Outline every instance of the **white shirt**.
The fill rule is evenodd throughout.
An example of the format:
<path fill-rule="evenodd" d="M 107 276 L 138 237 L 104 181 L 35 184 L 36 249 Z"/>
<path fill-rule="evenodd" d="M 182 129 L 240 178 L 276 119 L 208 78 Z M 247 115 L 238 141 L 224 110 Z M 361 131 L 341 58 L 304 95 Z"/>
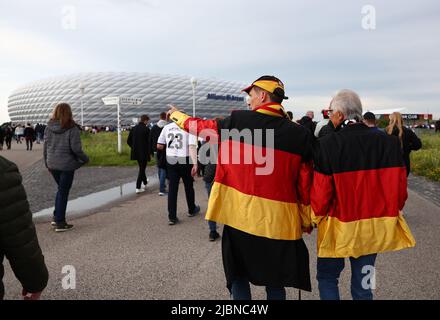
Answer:
<path fill-rule="evenodd" d="M 166 145 L 166 155 L 169 157 L 190 157 L 189 149 L 189 145 L 197 146 L 197 137 L 188 133 L 180 128 L 174 123 L 170 123 L 164 127 L 156 143 Z"/>

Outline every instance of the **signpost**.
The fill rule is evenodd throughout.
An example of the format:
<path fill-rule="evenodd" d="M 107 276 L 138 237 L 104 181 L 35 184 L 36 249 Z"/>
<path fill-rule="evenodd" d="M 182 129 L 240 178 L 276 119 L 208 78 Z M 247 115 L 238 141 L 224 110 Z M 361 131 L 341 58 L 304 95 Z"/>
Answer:
<path fill-rule="evenodd" d="M 120 105 L 141 105 L 144 99 L 140 98 L 135 98 L 123 97 L 115 96 L 113 97 L 106 97 L 102 98 L 103 103 L 106 105 L 117 105 L 117 121 L 118 143 L 118 153 L 121 154 L 122 152 L 122 139 L 121 122 L 120 109 Z"/>

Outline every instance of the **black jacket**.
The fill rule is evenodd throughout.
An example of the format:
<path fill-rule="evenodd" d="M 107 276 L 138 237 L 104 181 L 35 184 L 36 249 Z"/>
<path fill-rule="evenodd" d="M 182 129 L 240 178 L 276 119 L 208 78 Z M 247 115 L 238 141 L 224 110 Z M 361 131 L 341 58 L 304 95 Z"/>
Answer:
<path fill-rule="evenodd" d="M 32 221 L 32 215 L 29 209 L 26 193 L 22 184 L 22 178 L 15 164 L 0 156 L 0 299 L 3 299 L 4 293 L 4 286 L 2 281 L 4 273 L 3 261 L 6 256 L 16 277 L 20 282 L 25 290 L 31 293 L 40 292 L 46 287 L 48 279 L 48 271 L 45 264 L 43 255 L 38 242 L 35 227 Z"/>
<path fill-rule="evenodd" d="M 320 131 L 318 135 L 318 138 L 321 138 L 325 136 L 334 132 L 335 130 L 335 128 L 332 122 L 329 120 L 327 124 L 328 125 L 323 126 Z"/>
<path fill-rule="evenodd" d="M 154 125 L 151 130 L 150 133 L 150 144 L 151 154 L 158 151 L 157 148 L 157 142 L 160 135 L 162 131 L 163 127 L 159 127 L 158 125 Z"/>
<path fill-rule="evenodd" d="M 316 125 L 317 123 L 313 121 L 310 117 L 306 116 L 304 116 L 297 122 L 301 125 L 306 128 L 311 132 L 312 136 L 314 136 L 314 132 L 316 128 Z"/>
<path fill-rule="evenodd" d="M 402 144 L 403 159 L 407 170 L 407 175 L 409 175 L 410 171 L 410 155 L 411 151 L 416 151 L 422 148 L 422 142 L 412 130 L 405 127 L 403 127 Z M 398 136 L 398 129 L 395 127 L 393 130 L 392 135 Z"/>
<path fill-rule="evenodd" d="M 151 150 L 150 145 L 150 129 L 143 123 L 139 123 L 130 131 L 129 136 L 126 143 L 130 146 L 131 150 L 131 160 L 146 161 L 150 161 L 151 158 L 150 155 Z"/>
<path fill-rule="evenodd" d="M 24 133 L 24 137 L 28 140 L 35 140 L 35 136 L 36 132 L 35 132 L 34 128 L 33 128 L 29 126 L 25 128 Z"/>

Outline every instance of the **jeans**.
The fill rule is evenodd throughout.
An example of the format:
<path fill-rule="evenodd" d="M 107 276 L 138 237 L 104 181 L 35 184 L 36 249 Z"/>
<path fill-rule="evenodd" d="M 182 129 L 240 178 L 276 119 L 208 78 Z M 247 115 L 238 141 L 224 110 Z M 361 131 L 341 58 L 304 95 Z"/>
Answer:
<path fill-rule="evenodd" d="M 66 215 L 66 211 L 69 193 L 73 182 L 74 175 L 74 171 L 65 171 L 51 170 L 51 173 L 56 182 L 58 186 L 58 190 L 56 195 L 55 204 L 54 218 L 56 223 L 62 223 L 66 221 L 65 217 Z"/>
<path fill-rule="evenodd" d="M 7 150 L 11 150 L 11 144 L 12 138 L 8 137 L 10 138 L 6 138 L 5 142 L 6 140 L 6 147 L 9 149 Z"/>
<path fill-rule="evenodd" d="M 9 151 L 11 148 L 11 142 L 12 138 L 6 138 L 5 142 L 6 140 L 6 144 L 7 148 Z"/>
<path fill-rule="evenodd" d="M 31 137 L 31 139 L 26 138 L 26 140 L 25 138 L 26 142 L 27 150 L 32 150 L 33 145 L 33 141 Z"/>
<path fill-rule="evenodd" d="M 136 189 L 141 189 L 142 182 L 145 186 L 147 183 L 147 179 L 145 171 L 147 166 L 147 160 L 138 160 L 139 171 L 137 180 L 136 185 Z"/>
<path fill-rule="evenodd" d="M 166 193 L 166 179 L 167 173 L 166 169 L 160 168 L 158 168 L 158 172 L 160 187 L 160 192 L 165 193 Z"/>
<path fill-rule="evenodd" d="M 168 164 L 167 168 L 169 180 L 168 206 L 169 220 L 176 220 L 177 216 L 177 200 L 180 178 L 182 178 L 184 184 L 186 197 L 189 213 L 193 213 L 195 210 L 195 194 L 194 190 L 193 185 L 194 180 L 191 174 L 192 166 L 191 164 L 176 164 L 172 165 Z"/>
<path fill-rule="evenodd" d="M 160 185 L 159 187 L 159 191 L 162 193 L 166 193 L 166 182 L 167 170 L 158 166 L 157 166 L 158 170 L 158 176 Z M 155 153 L 155 159 L 157 165 L 160 162 L 157 156 L 157 153 Z"/>
<path fill-rule="evenodd" d="M 340 300 L 338 282 L 340 274 L 344 268 L 345 260 L 344 258 L 318 258 L 317 265 L 317 277 L 320 296 L 321 300 Z M 352 274 L 351 279 L 351 295 L 354 300 L 372 300 L 373 296 L 371 286 L 371 282 L 368 282 L 367 276 L 372 276 L 372 268 L 374 267 L 377 254 L 372 254 L 355 258 L 350 257 L 351 269 Z M 362 269 L 367 266 L 372 266 L 369 268 Z M 367 286 L 363 289 L 363 284 Z"/>
<path fill-rule="evenodd" d="M 245 279 L 238 279 L 232 282 L 232 296 L 233 300 L 252 300 L 249 281 Z M 266 287 L 267 300 L 286 300 L 286 292 L 284 287 Z"/>
<path fill-rule="evenodd" d="M 217 226 L 216 222 L 212 221 L 208 221 L 208 225 L 211 232 L 216 232 L 217 228 Z M 205 180 L 205 187 L 207 191 L 208 195 L 208 199 L 210 196 L 211 191 L 213 183 L 214 182 L 206 182 Z"/>

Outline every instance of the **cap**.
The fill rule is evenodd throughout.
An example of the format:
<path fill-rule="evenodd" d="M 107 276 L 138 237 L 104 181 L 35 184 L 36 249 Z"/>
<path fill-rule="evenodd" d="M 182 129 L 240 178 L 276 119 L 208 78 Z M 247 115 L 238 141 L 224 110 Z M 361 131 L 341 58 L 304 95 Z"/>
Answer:
<path fill-rule="evenodd" d="M 285 95 L 284 85 L 281 80 L 273 76 L 267 76 L 267 75 L 261 77 L 255 81 L 248 87 L 242 90 L 242 92 L 245 92 L 249 94 L 249 93 L 254 86 L 258 87 L 267 91 L 283 99 L 289 99 Z"/>
<path fill-rule="evenodd" d="M 363 119 L 368 120 L 376 120 L 376 117 L 374 113 L 370 112 L 366 112 L 363 117 Z"/>

